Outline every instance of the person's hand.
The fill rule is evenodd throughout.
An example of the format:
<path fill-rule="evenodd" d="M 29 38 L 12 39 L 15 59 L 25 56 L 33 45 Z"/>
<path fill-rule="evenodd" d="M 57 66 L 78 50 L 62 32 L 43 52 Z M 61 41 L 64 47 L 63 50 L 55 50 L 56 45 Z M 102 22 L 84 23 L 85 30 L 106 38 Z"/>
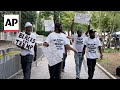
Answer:
<path fill-rule="evenodd" d="M 26 49 L 23 47 L 21 47 L 21 49 Z"/>
<path fill-rule="evenodd" d="M 103 55 L 101 53 L 100 55 L 100 60 L 102 60 L 103 59 Z"/>
<path fill-rule="evenodd" d="M 35 55 L 33 60 L 36 61 L 37 60 L 36 57 L 38 56 Z"/>
<path fill-rule="evenodd" d="M 48 47 L 50 45 L 48 43 L 44 42 L 43 45 L 44 46 Z"/>
<path fill-rule="evenodd" d="M 81 59 L 83 60 L 84 59 L 84 55 L 83 54 Z"/>

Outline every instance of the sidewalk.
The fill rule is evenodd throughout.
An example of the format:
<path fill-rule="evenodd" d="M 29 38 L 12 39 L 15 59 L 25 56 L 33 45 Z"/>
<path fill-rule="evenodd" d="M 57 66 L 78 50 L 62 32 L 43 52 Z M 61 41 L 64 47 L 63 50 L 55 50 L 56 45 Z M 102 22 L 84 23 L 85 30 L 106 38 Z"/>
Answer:
<path fill-rule="evenodd" d="M 49 79 L 49 78 L 48 63 L 45 57 L 41 60 L 42 61 L 37 62 L 37 67 L 34 63 L 33 65 L 31 75 L 31 79 Z M 62 72 L 62 79 L 75 79 L 76 77 L 75 72 L 75 68 L 74 55 L 73 57 L 74 53 L 74 52 L 71 51 L 66 60 L 66 63 L 65 70 L 66 71 Z M 109 77 L 96 66 L 95 73 L 93 79 L 111 79 Z M 88 78 L 87 71 L 86 73 L 85 68 L 83 64 L 82 66 L 80 78 L 81 76 L 81 79 L 87 79 Z M 23 72 L 20 73 L 13 78 L 14 79 L 22 79 L 23 78 L 22 73 Z"/>

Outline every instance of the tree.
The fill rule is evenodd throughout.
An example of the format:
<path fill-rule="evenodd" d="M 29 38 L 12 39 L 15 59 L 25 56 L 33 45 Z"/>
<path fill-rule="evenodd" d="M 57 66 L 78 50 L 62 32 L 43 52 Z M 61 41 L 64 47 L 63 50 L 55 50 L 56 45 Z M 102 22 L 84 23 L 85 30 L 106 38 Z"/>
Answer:
<path fill-rule="evenodd" d="M 21 31 L 25 30 L 24 29 L 24 26 L 26 22 L 30 22 L 34 25 L 36 22 L 36 20 L 37 16 L 36 11 L 21 11 Z"/>
<path fill-rule="evenodd" d="M 120 21 L 120 12 L 118 11 L 95 11 L 91 12 L 92 17 L 91 18 L 91 23 L 94 28 L 97 29 L 99 28 L 101 33 L 102 33 L 103 31 L 104 35 L 102 38 L 103 43 L 103 47 L 104 47 L 105 33 L 106 31 L 108 34 L 107 43 L 106 47 L 107 45 L 107 48 L 110 48 L 111 44 L 111 37 L 112 39 L 111 35 L 112 33 L 118 31 L 120 28 L 120 23 L 119 25 Z"/>

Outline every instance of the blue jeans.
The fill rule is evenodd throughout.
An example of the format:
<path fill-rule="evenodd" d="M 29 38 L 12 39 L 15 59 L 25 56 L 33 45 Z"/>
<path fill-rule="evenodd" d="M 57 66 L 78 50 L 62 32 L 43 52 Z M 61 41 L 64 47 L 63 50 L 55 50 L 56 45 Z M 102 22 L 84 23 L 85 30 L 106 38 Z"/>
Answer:
<path fill-rule="evenodd" d="M 74 58 L 75 58 L 76 70 L 76 76 L 79 77 L 80 75 L 81 67 L 83 59 L 82 54 L 81 52 L 77 52 L 79 53 L 75 53 Z"/>
<path fill-rule="evenodd" d="M 29 54 L 25 56 L 22 56 L 21 54 L 21 66 L 23 70 L 24 79 L 30 79 L 31 75 L 31 69 L 33 57 L 34 56 Z"/>

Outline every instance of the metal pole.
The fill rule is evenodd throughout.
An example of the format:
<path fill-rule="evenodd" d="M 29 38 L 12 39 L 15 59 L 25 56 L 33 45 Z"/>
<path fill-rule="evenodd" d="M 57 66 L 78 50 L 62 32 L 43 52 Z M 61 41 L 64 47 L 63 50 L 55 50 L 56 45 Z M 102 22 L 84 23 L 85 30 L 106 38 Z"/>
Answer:
<path fill-rule="evenodd" d="M 21 11 L 19 11 L 19 30 L 22 31 L 21 28 Z"/>

